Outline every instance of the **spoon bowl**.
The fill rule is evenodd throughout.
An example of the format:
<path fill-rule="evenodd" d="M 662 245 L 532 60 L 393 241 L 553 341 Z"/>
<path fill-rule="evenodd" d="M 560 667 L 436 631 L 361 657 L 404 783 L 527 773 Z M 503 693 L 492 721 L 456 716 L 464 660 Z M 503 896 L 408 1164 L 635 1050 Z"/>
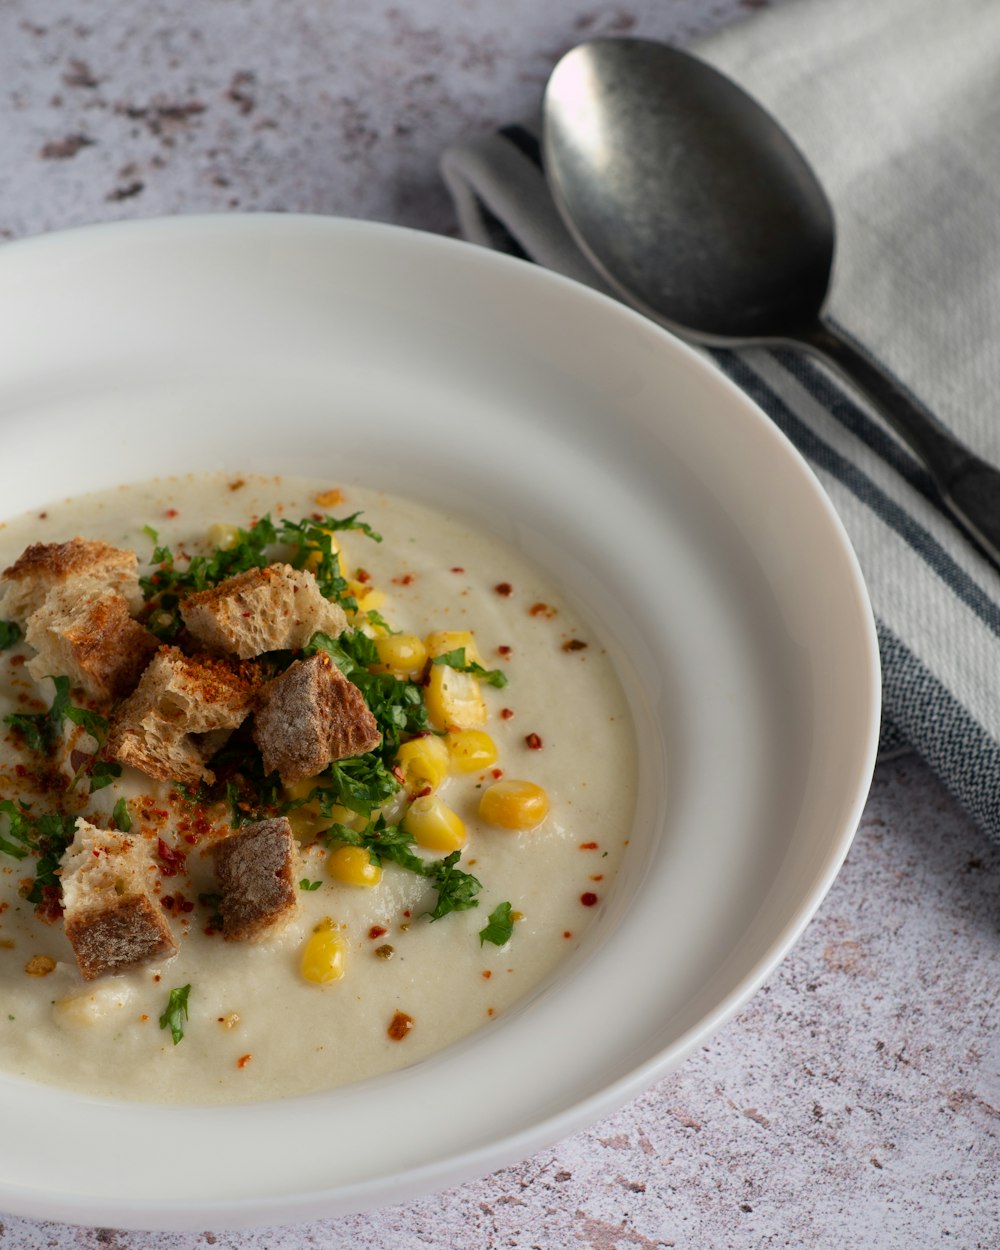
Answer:
<path fill-rule="evenodd" d="M 559 61 L 548 82 L 543 107 L 543 160 L 553 198 L 575 242 L 614 291 L 639 310 L 690 341 L 719 345 L 791 343 L 818 355 L 851 383 L 927 467 L 942 503 L 984 555 L 1000 566 L 1000 472 L 965 448 L 917 399 L 823 314 L 833 267 L 836 223 L 827 196 L 803 155 L 775 120 L 734 82 L 692 55 L 660 43 L 635 39 L 597 39 L 577 46 Z"/>

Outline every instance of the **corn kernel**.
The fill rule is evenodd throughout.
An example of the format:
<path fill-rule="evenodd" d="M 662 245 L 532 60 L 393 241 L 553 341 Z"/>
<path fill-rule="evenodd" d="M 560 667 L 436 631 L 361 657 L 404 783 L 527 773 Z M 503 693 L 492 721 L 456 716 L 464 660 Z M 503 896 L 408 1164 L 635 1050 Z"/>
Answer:
<path fill-rule="evenodd" d="M 323 928 L 311 935 L 303 949 L 300 970 L 304 979 L 315 984 L 325 985 L 341 979 L 345 972 L 346 945 L 342 936 L 329 928 Z"/>
<path fill-rule="evenodd" d="M 427 662 L 427 651 L 424 641 L 414 634 L 393 634 L 375 639 L 375 645 L 380 661 L 380 665 L 384 670 L 404 674 L 421 672 Z"/>
<path fill-rule="evenodd" d="M 461 729 L 450 732 L 446 737 L 453 767 L 458 771 L 467 773 L 478 772 L 495 764 L 498 754 L 496 746 L 490 735 L 484 731 L 475 729 Z"/>
<path fill-rule="evenodd" d="M 333 850 L 328 857 L 327 868 L 330 876 L 343 884 L 368 887 L 373 887 L 378 884 L 382 876 L 382 868 L 377 864 L 373 863 L 369 854 L 364 848 L 350 845 L 342 845 Z"/>
<path fill-rule="evenodd" d="M 460 648 L 464 649 L 466 661 L 482 664 L 482 660 L 477 648 L 473 633 L 469 631 L 435 631 L 428 634 L 425 640 L 428 655 L 432 658 L 442 655 Z"/>
<path fill-rule="evenodd" d="M 443 730 L 477 728 L 487 722 L 487 708 L 481 694 L 478 679 L 473 675 L 455 670 L 446 665 L 431 664 L 424 693 L 424 700 L 430 722 L 435 728 Z"/>
<path fill-rule="evenodd" d="M 410 806 L 402 822 L 403 829 L 414 837 L 418 846 L 427 850 L 442 852 L 450 852 L 465 846 L 466 836 L 464 824 L 459 816 L 435 795 L 418 797 Z"/>
<path fill-rule="evenodd" d="M 427 734 L 409 741 L 401 745 L 396 756 L 396 762 L 403 775 L 404 785 L 411 794 L 418 794 L 427 789 L 436 790 L 447 777 L 450 765 L 449 749 L 441 738 Z"/>
<path fill-rule="evenodd" d="M 521 780 L 505 779 L 490 786 L 483 792 L 479 807 L 479 816 L 487 823 L 498 827 L 515 830 L 533 829 L 543 821 L 549 810 L 549 800 L 545 790 L 533 782 Z"/>
<path fill-rule="evenodd" d="M 352 579 L 347 579 L 347 593 L 354 598 L 358 605 L 358 612 L 364 612 L 381 609 L 385 604 L 387 597 L 385 592 L 376 588 L 368 583 Z"/>
<path fill-rule="evenodd" d="M 351 823 L 357 814 L 337 804 L 332 805 L 329 816 L 324 816 L 318 799 L 289 810 L 286 816 L 296 837 L 303 841 L 311 841 L 319 834 L 335 823 Z M 317 787 L 315 777 L 287 785 L 284 791 L 291 800 L 305 799 Z"/>
<path fill-rule="evenodd" d="M 225 551 L 233 549 L 239 541 L 239 528 L 233 524 L 215 523 L 209 526 L 207 533 L 208 538 L 213 547 Z"/>

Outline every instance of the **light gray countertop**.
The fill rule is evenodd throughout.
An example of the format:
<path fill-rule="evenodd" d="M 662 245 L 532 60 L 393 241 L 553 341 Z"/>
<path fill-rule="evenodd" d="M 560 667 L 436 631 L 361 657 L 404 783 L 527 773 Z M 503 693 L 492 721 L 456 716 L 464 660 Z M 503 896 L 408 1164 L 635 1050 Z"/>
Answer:
<path fill-rule="evenodd" d="M 999 851 L 960 813 L 920 761 L 906 757 L 880 764 L 858 836 L 840 877 L 801 941 L 744 1010 L 677 1071 L 608 1118 L 515 1167 L 421 1200 L 349 1218 L 255 1233 L 139 1234 L 80 1229 L 0 1215 L 2 1250 L 253 1248 L 566 1248 L 810 1246 L 811 1250 L 935 1247 L 992 1248 L 1000 1242 Z M 684 42 L 749 13 L 760 0 L 642 0 L 608 7 L 577 0 L 417 0 L 349 5 L 342 0 L 132 0 L 0 0 L 0 240 L 96 221 L 199 211 L 283 210 L 365 217 L 454 235 L 456 222 L 436 168 L 443 147 L 533 112 L 551 64 L 572 44 L 592 34 L 637 33 Z"/>

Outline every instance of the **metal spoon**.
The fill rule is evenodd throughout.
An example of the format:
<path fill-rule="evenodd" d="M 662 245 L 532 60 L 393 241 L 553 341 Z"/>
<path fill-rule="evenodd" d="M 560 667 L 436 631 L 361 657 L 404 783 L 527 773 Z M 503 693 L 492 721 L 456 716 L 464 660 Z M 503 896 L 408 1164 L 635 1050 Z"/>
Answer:
<path fill-rule="evenodd" d="M 543 151 L 546 174 L 555 202 L 577 243 L 603 277 L 625 300 L 682 337 L 704 344 L 792 344 L 820 355 L 860 391 L 925 465 L 943 502 L 977 545 L 1000 566 L 1000 472 L 965 448 L 932 414 L 822 315 L 833 263 L 835 226 L 827 196 L 800 152 L 771 116 L 729 79 L 689 54 L 645 39 L 608 39 L 582 43 L 561 59 L 548 82 L 544 103 Z"/>

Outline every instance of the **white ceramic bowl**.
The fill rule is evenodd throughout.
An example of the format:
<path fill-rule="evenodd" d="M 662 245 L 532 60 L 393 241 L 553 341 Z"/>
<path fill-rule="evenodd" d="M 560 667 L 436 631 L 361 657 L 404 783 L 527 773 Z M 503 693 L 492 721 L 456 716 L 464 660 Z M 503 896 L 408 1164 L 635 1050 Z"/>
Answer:
<path fill-rule="evenodd" d="M 851 841 L 871 779 L 879 718 L 879 669 L 872 617 L 857 563 L 825 495 L 797 453 L 756 407 L 695 353 L 626 308 L 532 266 L 437 237 L 357 222 L 277 216 L 172 219 L 92 228 L 6 246 L 0 252 L 0 390 L 5 514 L 12 515 L 61 495 L 199 467 L 329 475 L 446 505 L 527 550 L 579 603 L 609 644 L 631 702 L 640 744 L 636 823 L 625 865 L 588 940 L 529 1003 L 437 1057 L 386 1078 L 301 1099 L 226 1108 L 165 1108 L 104 1102 L 0 1076 L 0 1210 L 89 1224 L 164 1229 L 250 1226 L 332 1215 L 405 1199 L 511 1163 L 609 1111 L 671 1069 L 746 1001 L 798 937 L 830 886 Z"/>

